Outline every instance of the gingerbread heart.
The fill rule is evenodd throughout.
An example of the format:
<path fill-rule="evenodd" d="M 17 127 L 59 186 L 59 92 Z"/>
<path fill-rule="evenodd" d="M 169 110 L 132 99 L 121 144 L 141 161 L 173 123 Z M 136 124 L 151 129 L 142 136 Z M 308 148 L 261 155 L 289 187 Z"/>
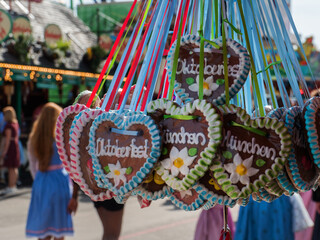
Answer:
<path fill-rule="evenodd" d="M 207 202 L 207 201 L 194 189 L 198 187 L 196 183 L 195 185 L 187 190 L 181 191 L 174 190 L 172 194 L 171 194 L 169 198 L 174 205 L 186 211 L 194 211 L 199 209 L 204 206 Z"/>
<path fill-rule="evenodd" d="M 320 148 L 319 139 L 320 129 L 319 125 L 320 119 L 320 99 L 319 97 L 315 97 L 306 102 L 303 111 L 303 116 L 305 120 L 306 129 L 307 133 L 307 139 L 309 144 L 308 149 L 311 153 L 313 157 L 314 161 L 318 168 L 320 168 Z"/>
<path fill-rule="evenodd" d="M 163 181 L 161 177 L 156 171 L 152 171 L 149 175 L 140 186 L 139 186 L 134 190 L 134 194 L 141 196 L 144 199 L 149 200 L 153 200 L 162 199 L 171 194 L 172 193 L 172 189 Z"/>
<path fill-rule="evenodd" d="M 56 125 L 56 143 L 59 155 L 62 162 L 66 170 L 69 174 L 72 179 L 73 179 L 73 171 L 71 167 L 70 160 L 70 147 L 69 142 L 70 134 L 69 132 L 73 121 L 75 116 L 87 108 L 85 105 L 79 104 L 74 104 L 76 105 L 69 106 L 63 109 L 63 110 L 58 117 Z"/>
<path fill-rule="evenodd" d="M 288 159 L 285 164 L 285 168 L 284 168 L 282 173 L 279 174 L 277 178 L 271 181 L 271 183 L 267 184 L 265 188 L 266 188 L 266 191 L 273 195 L 279 196 L 283 194 L 291 196 L 294 192 L 298 192 L 294 185 L 289 175 L 290 169 Z M 287 113 L 287 109 L 282 107 L 282 108 L 275 109 L 270 111 L 267 116 L 271 118 L 274 118 L 280 121 L 285 122 L 286 117 Z M 281 191 L 281 187 L 283 190 L 285 191 Z M 267 199 L 271 199 L 273 198 L 269 198 Z"/>
<path fill-rule="evenodd" d="M 179 54 L 174 87 L 176 93 L 185 103 L 199 98 L 199 71 L 200 49 L 200 37 L 195 35 L 184 35 L 181 39 Z M 205 42 L 204 51 L 204 68 L 203 91 L 203 98 L 214 104 L 221 105 L 225 103 L 226 96 L 225 93 L 223 53 L 222 48 L 223 43 L 221 38 L 212 41 L 221 47 L 218 50 L 209 43 Z M 246 49 L 233 39 L 227 39 L 228 63 L 228 74 L 229 94 L 231 98 L 237 94 L 245 82 L 249 73 L 251 64 L 249 55 Z M 176 46 L 176 41 L 172 46 L 168 54 L 167 61 L 169 80 L 172 76 L 172 71 Z"/>
<path fill-rule="evenodd" d="M 98 187 L 103 188 L 107 188 L 117 195 L 123 195 L 133 190 L 140 184 L 152 169 L 160 154 L 160 144 L 161 146 L 159 131 L 153 120 L 148 116 L 142 114 L 138 114 L 131 116 L 120 115 L 113 112 L 105 112 L 100 115 L 94 120 L 90 129 L 89 140 L 89 152 L 92 158 L 94 173 Z"/>
<path fill-rule="evenodd" d="M 164 99 L 160 99 L 150 103 L 148 107 L 148 112 L 157 122 L 162 132 L 162 151 L 159 159 L 160 165 L 156 170 L 165 182 L 173 189 L 181 191 L 189 189 L 199 178 L 203 176 L 208 169 L 216 152 L 221 140 L 221 122 L 219 119 L 219 115 L 210 103 L 208 103 L 204 100 L 197 100 L 192 103 L 188 103 L 181 108 L 172 102 Z"/>
<path fill-rule="evenodd" d="M 283 123 L 275 119 L 267 118 L 261 118 L 251 119 L 249 115 L 242 109 L 233 105 L 228 106 L 222 106 L 221 110 L 224 114 L 223 128 L 224 138 L 220 146 L 218 158 L 214 159 L 212 169 L 215 177 L 222 188 L 232 199 L 241 198 L 247 198 L 253 192 L 257 191 L 278 176 L 284 165 L 290 149 L 291 144 L 290 137 Z"/>
<path fill-rule="evenodd" d="M 70 152 L 71 166 L 73 170 L 74 174 L 74 180 L 80 187 L 83 192 L 87 195 L 94 201 L 101 201 L 113 198 L 113 193 L 105 188 L 99 188 L 96 183 L 94 178 L 93 169 L 92 159 L 88 152 L 89 138 L 89 134 L 92 123 L 96 117 L 104 112 L 100 109 L 86 109 L 78 114 L 74 119 L 70 131 Z"/>
<path fill-rule="evenodd" d="M 308 145 L 307 136 L 305 129 L 305 124 L 301 107 L 293 107 L 288 110 L 286 117 L 285 124 L 288 129 L 290 136 L 291 134 L 292 145 L 288 160 L 288 164 L 290 169 L 288 172 L 290 177 L 296 188 L 302 191 L 307 191 L 312 189 L 319 178 L 319 169 L 313 160 L 313 156 L 308 149 Z"/>

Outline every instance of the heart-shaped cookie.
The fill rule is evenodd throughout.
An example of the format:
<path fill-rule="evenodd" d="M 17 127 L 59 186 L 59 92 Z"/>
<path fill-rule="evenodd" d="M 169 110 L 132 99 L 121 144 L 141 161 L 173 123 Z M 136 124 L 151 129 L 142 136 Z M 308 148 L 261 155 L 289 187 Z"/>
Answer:
<path fill-rule="evenodd" d="M 219 115 L 210 103 L 208 103 L 204 100 L 197 100 L 191 103 L 190 102 L 180 108 L 172 102 L 161 98 L 150 103 L 148 107 L 148 112 L 157 122 L 162 132 L 162 151 L 159 159 L 160 165 L 156 170 L 165 182 L 173 189 L 181 191 L 189 189 L 199 178 L 203 176 L 208 169 L 216 152 L 221 140 L 221 122 L 219 119 Z"/>
<path fill-rule="evenodd" d="M 87 108 L 85 105 L 79 104 L 74 104 L 76 105 L 69 106 L 63 109 L 63 110 L 58 117 L 56 125 L 56 143 L 59 155 L 62 162 L 66 170 L 69 174 L 72 179 L 73 179 L 73 171 L 71 167 L 70 160 L 70 146 L 69 144 L 70 134 L 69 132 L 73 121 L 75 116 Z"/>
<path fill-rule="evenodd" d="M 277 178 L 271 181 L 271 183 L 267 184 L 265 187 L 267 192 L 268 192 L 272 195 L 280 196 L 284 193 L 286 195 L 291 195 L 295 192 L 297 192 L 297 190 L 294 185 L 289 175 L 290 169 L 288 159 L 285 164 L 285 168 L 284 168 L 282 173 L 279 174 Z M 270 111 L 267 116 L 271 118 L 274 118 L 280 121 L 285 122 L 286 116 L 288 111 L 286 108 L 282 107 L 283 108 L 278 108 Z M 280 187 L 285 191 L 280 191 L 282 190 L 278 188 Z M 271 199 L 273 198 L 269 198 L 267 199 Z M 272 187 L 273 185 L 274 189 Z"/>
<path fill-rule="evenodd" d="M 296 106 L 289 109 L 286 117 L 285 124 L 288 129 L 290 136 L 291 134 L 292 145 L 288 160 L 288 164 L 290 169 L 288 172 L 290 177 L 296 188 L 302 191 L 307 191 L 312 189 L 319 178 L 319 169 L 315 163 L 314 163 L 312 154 L 308 149 L 307 135 L 305 131 L 305 124 L 301 107 Z"/>
<path fill-rule="evenodd" d="M 194 189 L 197 188 L 197 184 L 187 190 L 181 191 L 174 190 L 172 193 L 169 197 L 169 198 L 174 205 L 186 211 L 194 211 L 199 209 L 205 205 L 207 201 Z"/>
<path fill-rule="evenodd" d="M 172 189 L 163 181 L 161 177 L 156 171 L 152 171 L 148 176 L 143 182 L 143 183 L 134 190 L 134 194 L 141 196 L 144 199 L 149 200 L 153 200 L 162 199 L 171 194 L 172 193 Z"/>
<path fill-rule="evenodd" d="M 320 145 L 319 143 L 320 127 L 319 121 L 320 123 L 320 97 L 314 97 L 305 103 L 305 105 L 303 109 L 303 116 L 305 120 L 307 135 L 307 139 L 309 144 L 308 148 L 312 155 L 314 160 L 314 162 L 320 169 Z"/>
<path fill-rule="evenodd" d="M 94 178 L 93 169 L 92 159 L 88 152 L 89 138 L 89 134 L 92 123 L 96 117 L 104 112 L 100 109 L 86 109 L 78 114 L 74 119 L 70 131 L 70 157 L 71 161 L 70 161 L 74 174 L 74 180 L 80 187 L 83 192 L 87 195 L 94 201 L 101 201 L 113 198 L 113 193 L 105 188 L 99 188 L 96 183 Z"/>
<path fill-rule="evenodd" d="M 138 114 L 130 116 L 120 115 L 113 112 L 105 112 L 100 115 L 94 120 L 90 129 L 89 142 L 89 152 L 92 158 L 94 173 L 98 187 L 107 188 L 117 195 L 123 195 L 131 191 L 138 186 L 152 169 L 160 154 L 160 144 L 161 146 L 159 131 L 153 120 L 148 116 L 142 114 Z"/>
<path fill-rule="evenodd" d="M 176 93 L 185 103 L 199 98 L 199 71 L 200 49 L 200 37 L 195 35 L 186 35 L 181 38 L 180 47 L 174 87 Z M 212 41 L 221 47 L 218 50 L 209 43 L 205 42 L 204 49 L 204 68 L 203 91 L 203 95 L 204 99 L 217 105 L 221 105 L 225 103 L 226 96 L 225 94 L 223 53 L 222 48 L 223 43 L 221 38 Z M 237 94 L 245 82 L 249 73 L 251 64 L 247 50 L 237 42 L 231 39 L 227 39 L 228 63 L 228 72 L 229 94 L 231 98 Z M 172 72 L 172 68 L 176 46 L 176 41 L 172 46 L 168 54 L 167 61 L 169 80 L 171 79 Z"/>
<path fill-rule="evenodd" d="M 275 119 L 267 118 L 261 118 L 251 119 L 249 115 L 242 109 L 233 105 L 220 107 L 223 114 L 223 132 L 224 138 L 220 146 L 219 151 L 218 158 L 214 159 L 212 169 L 215 177 L 222 188 L 232 199 L 240 198 L 247 198 L 252 192 L 256 192 L 277 176 L 283 168 L 291 146 L 290 136 L 287 131 L 283 123 Z"/>

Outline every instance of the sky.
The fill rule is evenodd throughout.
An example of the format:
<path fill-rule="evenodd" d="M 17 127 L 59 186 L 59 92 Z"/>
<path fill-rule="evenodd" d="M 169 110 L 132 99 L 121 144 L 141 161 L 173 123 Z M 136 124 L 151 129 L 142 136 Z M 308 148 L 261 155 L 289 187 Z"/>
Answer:
<path fill-rule="evenodd" d="M 304 41 L 306 37 L 313 36 L 313 41 L 317 48 L 318 49 L 320 49 L 320 1 L 318 0 L 292 0 L 291 6 L 291 10 L 294 21 L 298 31 L 301 36 L 302 41 Z"/>

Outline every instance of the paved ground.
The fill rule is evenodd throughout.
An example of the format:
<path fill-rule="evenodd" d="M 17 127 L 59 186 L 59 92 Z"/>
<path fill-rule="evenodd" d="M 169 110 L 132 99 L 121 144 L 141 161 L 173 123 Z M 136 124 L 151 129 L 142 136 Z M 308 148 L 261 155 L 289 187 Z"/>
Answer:
<path fill-rule="evenodd" d="M 152 240 L 175 239 L 192 240 L 200 211 L 192 212 L 186 212 L 176 208 L 172 204 L 166 205 L 166 200 L 160 200 L 153 202 L 149 208 L 141 209 L 135 197 L 131 197 L 126 204 L 121 236 L 120 240 Z M 0 197 L 0 239 L 11 240 L 15 240 L 26 239 L 24 234 L 28 208 L 30 200 L 31 192 L 31 188 L 23 188 L 13 195 L 4 197 Z M 94 208 L 92 203 L 85 195 L 81 195 L 80 198 L 78 211 L 74 218 L 75 237 L 66 239 L 87 240 L 97 240 L 101 239 L 102 229 L 98 216 Z M 237 210 L 233 208 L 232 213 L 236 218 Z"/>
<path fill-rule="evenodd" d="M 200 212 L 187 212 L 177 209 L 172 205 L 164 205 L 165 201 L 161 200 L 153 202 L 149 208 L 141 209 L 136 199 L 132 197 L 128 201 L 125 208 L 125 212 L 121 237 L 122 240 L 128 239 L 133 240 L 138 240 L 177 239 L 192 240 L 197 220 Z M 30 188 L 19 189 L 18 193 L 12 196 L 5 197 L 0 197 L 0 239 L 13 240 L 25 239 L 24 231 L 30 197 Z M 75 237 L 66 239 L 89 240 L 94 240 L 99 239 L 102 232 L 102 228 L 97 214 L 90 200 L 86 196 L 81 196 L 78 211 L 74 219 Z"/>

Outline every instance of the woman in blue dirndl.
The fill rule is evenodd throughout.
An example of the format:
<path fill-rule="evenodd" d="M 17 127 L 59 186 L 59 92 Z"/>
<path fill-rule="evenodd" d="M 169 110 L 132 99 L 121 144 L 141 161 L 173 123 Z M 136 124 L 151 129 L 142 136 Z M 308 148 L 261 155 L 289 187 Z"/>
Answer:
<path fill-rule="evenodd" d="M 236 228 L 235 240 L 294 240 L 294 234 L 292 220 L 292 208 L 289 197 L 285 196 L 281 196 L 281 197 L 277 199 L 270 203 L 264 202 L 260 203 L 253 201 L 251 197 L 248 206 L 240 208 L 239 216 Z"/>
<path fill-rule="evenodd" d="M 76 211 L 77 205 L 77 195 L 72 193 L 72 189 L 71 182 L 67 173 L 63 167 L 57 151 L 56 144 L 54 140 L 55 134 L 55 126 L 57 118 L 62 109 L 57 105 L 53 103 L 49 103 L 44 106 L 38 119 L 34 125 L 28 143 L 28 153 L 30 164 L 31 174 L 35 176 L 32 188 L 32 193 L 26 228 L 26 233 L 27 237 L 36 237 L 40 239 L 49 239 L 62 240 L 66 236 L 73 235 L 73 226 L 71 217 L 71 213 Z"/>

